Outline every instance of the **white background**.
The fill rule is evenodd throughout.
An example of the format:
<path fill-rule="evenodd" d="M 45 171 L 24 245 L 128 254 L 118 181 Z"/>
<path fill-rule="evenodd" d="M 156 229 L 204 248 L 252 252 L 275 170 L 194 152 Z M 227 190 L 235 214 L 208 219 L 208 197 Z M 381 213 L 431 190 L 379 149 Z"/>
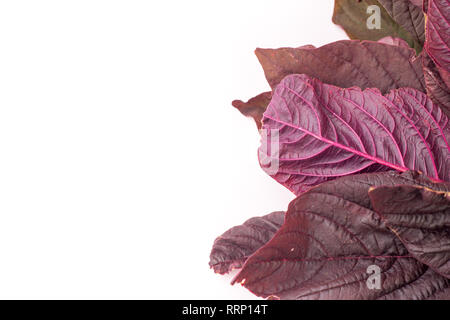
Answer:
<path fill-rule="evenodd" d="M 255 297 L 242 287 L 229 285 L 231 278 L 217 275 L 208 267 L 209 252 L 215 238 L 229 228 L 250 218 L 285 209 L 293 196 L 261 170 L 257 161 L 258 133 L 252 120 L 244 117 L 229 104 L 234 99 L 247 99 L 269 88 L 253 51 L 257 47 L 301 46 L 306 44 L 321 45 L 347 37 L 332 21 L 333 1 L 278 0 L 107 1 L 0 1 L 0 298 L 79 299 L 238 299 Z"/>

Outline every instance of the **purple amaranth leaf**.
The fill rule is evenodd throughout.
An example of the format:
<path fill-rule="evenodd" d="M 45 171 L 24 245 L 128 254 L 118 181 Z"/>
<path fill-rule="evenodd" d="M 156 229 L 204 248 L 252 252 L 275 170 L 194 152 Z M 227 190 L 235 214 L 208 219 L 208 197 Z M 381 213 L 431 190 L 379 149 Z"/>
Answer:
<path fill-rule="evenodd" d="M 375 188 L 369 191 L 369 195 L 372 201 L 372 206 L 386 224 L 402 242 L 411 255 L 445 277 L 450 279 L 450 184 L 446 184 L 445 189 L 443 185 L 440 189 L 448 191 L 437 191 L 422 187 L 408 185 L 404 186 L 391 187 L 385 186 Z"/>
<path fill-rule="evenodd" d="M 409 0 L 411 3 L 420 8 L 422 8 L 423 2 L 423 0 Z"/>
<path fill-rule="evenodd" d="M 431 100 L 436 104 L 446 113 L 447 117 L 450 117 L 450 90 L 441 75 L 439 71 L 432 60 L 428 56 L 425 51 L 422 54 L 423 68 L 425 81 L 427 89 L 427 93 Z"/>
<path fill-rule="evenodd" d="M 425 19 L 424 14 L 422 10 L 422 4 L 417 1 L 405 0 L 378 0 L 382 6 L 386 9 L 389 14 L 393 19 L 395 21 L 407 31 L 415 41 L 419 43 L 423 46 L 425 39 Z"/>
<path fill-rule="evenodd" d="M 400 171 L 417 170 L 436 180 L 450 181 L 450 124 L 446 115 L 424 94 L 414 89 L 406 88 L 395 90 L 384 96 L 376 89 L 366 89 L 352 88 L 344 89 L 326 84 L 305 75 L 290 75 L 283 80 L 274 92 L 272 100 L 263 117 L 263 130 L 270 132 L 277 132 L 279 136 L 277 157 L 268 156 L 269 161 L 261 158 L 268 153 L 263 144 L 260 149 L 260 164 L 276 180 L 298 195 L 313 186 L 338 177 L 357 173 L 396 170 Z M 267 170 L 274 161 L 278 164 L 277 171 Z"/>
<path fill-rule="evenodd" d="M 251 117 L 255 120 L 258 129 L 261 129 L 262 123 L 261 124 L 263 114 L 267 108 L 267 107 L 271 100 L 272 92 L 265 92 L 251 99 L 246 102 L 239 100 L 232 101 L 232 105 L 240 111 L 244 116 Z"/>
<path fill-rule="evenodd" d="M 430 0 L 423 4 L 427 6 L 427 18 L 425 51 L 423 55 L 423 65 L 428 94 L 430 94 L 432 100 L 440 106 L 449 117 L 450 113 L 450 52 L 450 0 Z"/>
<path fill-rule="evenodd" d="M 401 45 L 404 41 L 397 38 L 388 37 L 379 42 L 361 41 L 351 41 L 345 40 L 332 43 L 319 48 L 309 45 L 296 48 L 264 49 L 256 49 L 256 54 L 264 70 L 267 79 L 272 88 L 275 88 L 284 77 L 291 74 L 307 74 L 318 79 L 323 82 L 345 88 L 357 86 L 363 89 L 371 87 L 380 89 L 383 94 L 389 92 L 389 90 L 404 87 L 411 87 L 426 92 L 422 69 L 421 61 L 415 58 L 415 52 L 407 45 Z M 254 97 L 247 102 L 236 100 L 232 103 L 242 114 L 254 118 L 259 130 L 261 126 L 261 118 L 270 101 L 271 93 L 267 92 Z M 392 44 L 401 44 L 396 46 Z"/>
<path fill-rule="evenodd" d="M 400 173 L 394 172 L 353 175 L 322 184 L 299 196 L 289 206 L 284 224 L 271 240 L 248 259 L 232 283 L 240 283 L 256 295 L 263 297 L 277 297 L 281 299 L 450 299 L 450 281 L 413 257 L 397 237 L 383 222 L 373 210 L 368 194 L 370 187 L 405 185 L 423 186 L 435 190 L 449 190 L 447 185 L 435 183 L 423 175 L 413 172 Z M 373 288 L 371 275 L 374 268 L 380 270 L 379 287 Z"/>
<path fill-rule="evenodd" d="M 211 252 L 209 265 L 216 273 L 225 274 L 235 269 L 241 268 L 245 261 L 258 249 L 268 242 L 283 224 L 285 212 L 274 212 L 270 214 L 262 217 L 257 217 L 247 220 L 244 224 L 232 228 L 216 239 Z"/>
<path fill-rule="evenodd" d="M 421 61 L 415 58 L 414 50 L 398 46 L 387 45 L 383 43 L 368 41 L 358 41 L 342 40 L 317 48 L 291 48 L 269 49 L 256 49 L 256 54 L 264 70 L 269 85 L 274 89 L 281 81 L 285 77 L 292 74 L 306 74 L 323 82 L 345 88 L 356 86 L 362 88 L 378 88 L 384 94 L 393 89 L 404 87 L 409 87 L 425 92 L 425 86 L 422 71 Z"/>
<path fill-rule="evenodd" d="M 450 73 L 450 0 L 429 0 L 428 3 L 425 50 L 434 62 L 436 65 L 443 78 L 448 78 L 448 73 Z M 447 75 L 441 74 L 446 73 Z"/>

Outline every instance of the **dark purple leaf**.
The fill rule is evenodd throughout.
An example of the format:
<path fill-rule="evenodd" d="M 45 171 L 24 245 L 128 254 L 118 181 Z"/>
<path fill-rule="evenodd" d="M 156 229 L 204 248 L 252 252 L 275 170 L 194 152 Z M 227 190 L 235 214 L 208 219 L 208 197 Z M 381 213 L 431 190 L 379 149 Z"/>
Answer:
<path fill-rule="evenodd" d="M 437 180 L 450 181 L 450 124 L 445 114 L 428 99 L 426 95 L 416 90 L 407 88 L 395 90 L 384 96 L 376 89 L 367 89 L 363 91 L 358 88 L 344 89 L 329 85 L 304 75 L 292 75 L 285 78 L 274 91 L 272 100 L 263 118 L 263 131 L 279 134 L 279 153 L 269 152 L 266 147 L 268 139 L 264 139 L 260 151 L 260 161 L 262 168 L 297 195 L 320 183 L 342 176 L 356 173 L 395 170 L 401 171 L 418 170 Z M 274 162 L 278 167 L 274 170 Z"/>
<path fill-rule="evenodd" d="M 235 269 L 241 268 L 247 258 L 270 240 L 283 223 L 285 214 L 284 212 L 274 212 L 266 216 L 253 218 L 248 220 L 242 225 L 234 227 L 227 231 L 215 240 L 210 257 L 209 265 L 216 273 L 225 274 Z"/>
<path fill-rule="evenodd" d="M 426 37 L 424 61 L 424 72 L 427 86 L 427 90 L 433 100 L 449 115 L 450 115 L 450 34 L 450 0 L 430 0 L 423 4 L 427 6 L 427 14 Z"/>
<path fill-rule="evenodd" d="M 244 115 L 248 117 L 252 117 L 255 121 L 259 130 L 262 125 L 261 120 L 262 122 L 262 116 L 271 100 L 272 92 L 265 92 L 251 99 L 247 103 L 240 100 L 236 100 L 232 102 L 232 105 L 240 111 Z"/>
<path fill-rule="evenodd" d="M 393 19 L 395 21 L 409 33 L 415 42 L 419 43 L 423 46 L 425 39 L 425 17 L 423 13 L 421 4 L 418 6 L 416 1 L 406 0 L 378 0 L 382 6 L 386 9 L 389 14 Z"/>
<path fill-rule="evenodd" d="M 446 77 L 442 73 L 450 73 L 450 0 L 429 0 L 427 16 L 426 37 L 425 49 L 427 53 L 435 63 L 442 77 Z"/>
<path fill-rule="evenodd" d="M 425 92 L 425 84 L 423 76 L 421 61 L 415 58 L 415 53 L 402 39 L 388 37 L 381 39 L 378 43 L 363 41 L 338 41 L 319 48 L 309 45 L 298 48 L 258 49 L 255 52 L 262 65 L 267 79 L 270 85 L 275 88 L 284 77 L 291 74 L 307 74 L 324 82 L 346 88 L 356 86 L 363 88 L 374 87 L 385 93 L 392 89 L 407 87 L 415 88 Z M 233 101 L 233 106 L 246 116 L 254 118 L 259 130 L 261 126 L 261 118 L 270 101 L 271 92 L 266 92 L 251 99 L 246 103 L 239 100 Z"/>
<path fill-rule="evenodd" d="M 372 205 L 374 209 L 381 217 L 384 222 L 402 242 L 412 256 L 447 278 L 450 278 L 450 184 L 447 184 L 438 189 L 447 191 L 437 191 L 422 187 L 406 185 L 408 186 L 389 187 L 385 186 L 375 188 L 369 191 L 369 195 L 372 201 Z"/>
<path fill-rule="evenodd" d="M 264 70 L 268 82 L 273 89 L 279 84 L 284 77 L 293 74 L 306 74 L 323 82 L 344 88 L 356 86 L 362 88 L 378 88 L 384 94 L 393 89 L 404 87 L 409 87 L 425 92 L 425 86 L 422 71 L 422 65 L 420 59 L 415 59 L 415 54 L 412 49 L 375 42 L 367 41 L 356 41 L 342 40 L 317 48 L 291 48 L 269 49 L 256 49 L 256 54 Z"/>
<path fill-rule="evenodd" d="M 409 1 L 413 4 L 420 8 L 422 8 L 423 2 L 423 0 L 407 0 Z"/>
<path fill-rule="evenodd" d="M 414 185 L 422 186 L 432 189 L 439 189 L 443 186 L 433 182 L 423 175 L 413 172 L 400 173 L 394 172 L 353 175 L 322 184 L 301 195 L 290 204 L 284 224 L 271 240 L 248 259 L 232 283 L 240 283 L 255 294 L 262 297 L 277 297 L 283 299 L 421 299 L 450 298 L 450 281 L 414 258 L 395 235 L 372 209 L 368 192 L 371 187 L 381 186 Z M 371 286 L 375 275 L 370 272 L 379 268 L 380 273 L 380 288 Z"/>
<path fill-rule="evenodd" d="M 434 63 L 428 56 L 425 51 L 422 54 L 424 77 L 427 89 L 427 93 L 431 100 L 436 104 L 446 113 L 447 117 L 450 117 L 450 90 L 442 77 Z"/>

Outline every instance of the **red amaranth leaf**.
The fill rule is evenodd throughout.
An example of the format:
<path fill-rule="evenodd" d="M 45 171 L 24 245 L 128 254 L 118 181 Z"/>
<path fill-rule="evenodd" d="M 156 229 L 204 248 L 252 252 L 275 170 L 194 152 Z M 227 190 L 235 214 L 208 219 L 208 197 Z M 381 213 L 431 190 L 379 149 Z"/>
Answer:
<path fill-rule="evenodd" d="M 256 54 L 264 70 L 267 79 L 272 88 L 275 88 L 284 77 L 291 74 L 307 74 L 324 82 L 345 88 L 357 86 L 363 89 L 370 87 L 377 88 L 386 94 L 389 90 L 404 87 L 410 87 L 425 92 L 425 84 L 423 76 L 421 61 L 415 58 L 415 52 L 402 39 L 387 37 L 378 42 L 362 41 L 351 41 L 345 40 L 332 43 L 319 48 L 309 45 L 296 48 L 264 49 L 256 49 Z M 247 103 L 239 100 L 233 101 L 233 106 L 246 116 L 254 118 L 259 130 L 261 126 L 261 117 L 270 101 L 271 93 L 267 92 L 250 99 Z"/>
<path fill-rule="evenodd" d="M 211 252 L 209 265 L 216 273 L 225 274 L 235 269 L 241 268 L 245 261 L 258 249 L 268 242 L 283 224 L 285 212 L 274 212 L 265 216 L 252 218 L 248 220 L 243 224 L 232 228 L 216 239 Z"/>
<path fill-rule="evenodd" d="M 422 4 L 418 5 L 419 3 L 417 1 L 405 0 L 378 0 L 382 6 L 386 9 L 389 14 L 393 19 L 395 21 L 407 31 L 408 31 L 412 38 L 423 46 L 425 39 L 425 18 L 424 14 L 422 10 Z"/>
<path fill-rule="evenodd" d="M 402 242 L 411 255 L 445 277 L 450 279 L 450 191 L 450 183 L 445 186 L 446 191 L 437 191 L 422 187 L 415 186 L 379 187 L 369 191 L 369 195 L 372 201 L 372 206 L 386 224 Z"/>
<path fill-rule="evenodd" d="M 446 113 L 447 117 L 450 117 L 450 90 L 439 72 L 433 61 L 429 58 L 425 51 L 422 54 L 423 68 L 425 81 L 427 89 L 427 94 L 435 104 L 439 105 L 442 110 Z"/>
<path fill-rule="evenodd" d="M 258 129 L 260 129 L 262 125 L 261 121 L 262 121 L 263 114 L 267 108 L 271 100 L 272 92 L 265 92 L 251 99 L 246 102 L 239 100 L 232 101 L 232 105 L 240 111 L 244 116 L 251 117 L 255 120 Z"/>
<path fill-rule="evenodd" d="M 407 0 L 409 1 L 413 4 L 420 8 L 422 8 L 423 2 L 423 0 Z"/>
<path fill-rule="evenodd" d="M 273 98 L 263 117 L 263 131 L 279 134 L 279 149 L 277 155 L 267 151 L 264 142 L 260 149 L 260 164 L 269 175 L 298 195 L 313 186 L 338 177 L 357 173 L 396 170 L 400 171 L 417 170 L 437 180 L 450 181 L 450 122 L 441 109 L 434 105 L 426 95 L 416 90 L 407 88 L 395 90 L 384 96 L 376 89 L 366 89 L 352 88 L 344 89 L 323 83 L 305 75 L 290 75 L 283 80 L 273 93 Z M 275 172 L 273 166 L 274 162 L 277 166 Z"/>
<path fill-rule="evenodd" d="M 409 87 L 425 92 L 425 87 L 420 59 L 415 59 L 415 53 L 412 49 L 399 46 L 387 45 L 383 43 L 368 41 L 358 41 L 342 40 L 317 48 L 291 48 L 269 49 L 256 49 L 256 54 L 264 70 L 268 82 L 273 89 L 279 84 L 284 77 L 293 74 L 306 74 L 323 82 L 344 88 L 356 86 L 362 89 L 369 88 L 377 88 L 384 94 L 393 89 L 404 87 Z"/>
<path fill-rule="evenodd" d="M 353 175 L 322 184 L 296 198 L 289 206 L 284 224 L 271 240 L 248 259 L 233 282 L 242 284 L 257 296 L 266 297 L 274 296 L 284 299 L 423 299 L 450 298 L 450 281 L 413 257 L 391 230 L 387 228 L 379 217 L 372 209 L 368 192 L 371 187 L 405 185 L 416 185 L 438 190 L 448 189 L 448 185 L 434 183 L 426 177 L 415 172 L 398 173 L 393 171 L 384 173 Z M 380 272 L 379 287 L 371 286 L 373 278 L 371 273 L 378 268 Z"/>
<path fill-rule="evenodd" d="M 435 63 L 440 72 L 450 73 L 450 0 L 429 0 L 428 5 L 426 29 L 426 38 L 425 49 L 428 54 Z M 443 78 L 445 76 L 441 74 Z"/>

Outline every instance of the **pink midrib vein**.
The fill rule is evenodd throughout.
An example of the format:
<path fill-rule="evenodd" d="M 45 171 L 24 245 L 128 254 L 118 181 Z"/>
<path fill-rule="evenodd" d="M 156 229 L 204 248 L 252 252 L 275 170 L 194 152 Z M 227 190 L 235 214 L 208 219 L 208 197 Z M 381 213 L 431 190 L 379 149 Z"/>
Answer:
<path fill-rule="evenodd" d="M 356 150 L 336 142 L 330 140 L 322 136 L 317 135 L 307 130 L 302 128 L 278 119 L 275 119 L 269 116 L 265 115 L 263 116 L 273 121 L 293 128 L 301 131 L 307 134 L 312 136 L 317 139 L 324 142 L 336 147 L 347 151 L 368 159 L 375 162 L 402 172 L 410 170 L 409 168 L 393 164 L 384 160 Z"/>

